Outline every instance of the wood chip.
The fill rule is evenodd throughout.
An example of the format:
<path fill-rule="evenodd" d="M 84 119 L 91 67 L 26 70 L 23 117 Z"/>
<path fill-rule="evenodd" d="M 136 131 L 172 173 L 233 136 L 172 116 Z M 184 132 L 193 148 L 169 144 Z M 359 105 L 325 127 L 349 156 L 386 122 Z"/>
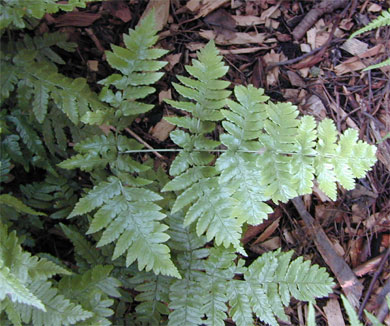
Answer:
<path fill-rule="evenodd" d="M 262 19 L 261 17 L 250 15 L 233 15 L 232 17 L 235 21 L 238 26 L 250 26 L 263 24 L 265 23 L 265 19 Z"/>
<path fill-rule="evenodd" d="M 337 299 L 330 299 L 324 307 L 324 312 L 327 318 L 328 324 L 328 325 L 337 326 L 345 326 L 344 318 L 343 317 L 339 303 Z"/>
<path fill-rule="evenodd" d="M 340 46 L 340 48 L 344 50 L 353 55 L 359 55 L 364 53 L 368 48 L 368 44 L 365 43 L 357 39 L 353 38 L 354 39 L 349 39 Z"/>
<path fill-rule="evenodd" d="M 213 11 L 217 9 L 225 4 L 230 2 L 230 0 L 190 0 L 186 5 L 187 8 L 192 12 L 198 12 L 198 13 L 195 17 L 195 19 L 206 16 Z"/>
<path fill-rule="evenodd" d="M 306 83 L 305 82 L 296 72 L 290 70 L 286 72 L 288 73 L 287 74 L 289 79 L 292 86 L 305 87 L 306 87 Z"/>
<path fill-rule="evenodd" d="M 231 33 L 229 37 L 224 36 L 226 35 L 219 34 L 214 31 L 210 30 L 201 30 L 198 34 L 202 37 L 209 40 L 214 40 L 216 44 L 224 45 L 241 44 L 247 44 L 252 43 L 257 44 L 261 44 L 265 41 L 267 34 L 265 33 L 256 33 L 252 32 L 248 33 L 237 32 L 235 33 Z"/>

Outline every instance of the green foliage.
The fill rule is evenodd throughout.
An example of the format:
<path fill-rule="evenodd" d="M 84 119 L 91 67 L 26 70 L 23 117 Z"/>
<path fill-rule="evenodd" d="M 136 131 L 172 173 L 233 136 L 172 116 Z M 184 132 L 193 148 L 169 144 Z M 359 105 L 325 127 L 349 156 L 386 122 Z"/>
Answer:
<path fill-rule="evenodd" d="M 126 49 L 115 45 L 111 45 L 112 51 L 106 51 L 107 60 L 111 67 L 122 72 L 113 74 L 98 83 L 104 86 L 99 95 L 100 100 L 111 105 L 111 109 L 101 110 L 97 109 L 93 112 L 87 112 L 83 119 L 83 123 L 94 124 L 103 124 L 103 123 L 115 125 L 120 130 L 129 125 L 136 115 L 152 110 L 154 105 L 138 101 L 144 99 L 149 95 L 155 92 L 155 88 L 150 86 L 158 81 L 164 74 L 157 71 L 165 66 L 168 62 L 156 60 L 169 52 L 163 49 L 151 48 L 157 41 L 158 37 L 155 29 L 149 27 L 154 24 L 154 13 L 152 12 L 133 30 L 130 29 L 128 35 L 124 34 L 123 39 Z"/>
<path fill-rule="evenodd" d="M 30 4 L 25 0 L 2 0 L 0 4 L 0 33 L 6 28 L 16 28 L 21 29 L 29 26 L 28 20 L 32 18 L 37 19 L 41 19 L 45 13 L 57 13 L 59 10 L 70 11 L 77 7 L 85 8 L 87 2 L 92 0 L 70 0 L 66 3 L 59 3 L 55 0 L 34 0 L 34 4 Z"/>
<path fill-rule="evenodd" d="M 190 76 L 179 76 L 173 86 L 181 98 L 166 103 L 186 112 L 183 116 L 165 118 L 178 127 L 170 135 L 179 152 L 169 168 L 170 176 L 160 167 L 156 173 L 153 161 L 135 153 L 144 151 L 142 145 L 123 133 L 134 119 L 153 108 L 151 95 L 157 90 L 152 86 L 164 75 L 160 70 L 167 64 L 159 59 L 168 51 L 154 47 L 158 37 L 153 27 L 153 13 L 123 37 L 124 48 L 114 45 L 106 52 L 107 62 L 116 72 L 98 83 L 103 86 L 99 95 L 92 92 L 84 78 L 72 79 L 59 73 L 57 66 L 65 63 L 53 46 L 70 51 L 75 47 L 58 34 L 29 37 L 17 41 L 11 29 L 7 30 L 8 42 L 2 44 L 1 107 L 0 180 L 6 193 L 0 195 L 0 323 L 6 325 L 111 325 L 207 325 L 222 326 L 229 316 L 238 325 L 253 325 L 255 316 L 265 324 L 278 325 L 278 320 L 288 320 L 285 310 L 292 298 L 311 302 L 330 293 L 333 282 L 325 270 L 299 257 L 292 260 L 293 252 L 267 252 L 249 264 L 236 254 L 247 255 L 240 241 L 244 225 L 262 223 L 272 211 L 271 205 L 311 192 L 314 178 L 329 197 L 336 199 L 338 183 L 348 190 L 353 188 L 356 177 L 361 179 L 375 162 L 375 148 L 357 139 L 357 131 L 347 130 L 340 136 L 330 119 L 318 123 L 311 117 L 298 118 L 297 108 L 289 103 L 272 103 L 260 88 L 236 85 L 232 96 L 228 82 L 223 79 L 228 69 L 211 41 L 185 69 Z M 19 28 L 33 23 L 44 14 L 85 5 L 86 1 L 55 2 L 47 0 L 36 3 L 36 8 L 23 1 L 2 1 L 1 6 L 9 5 L 14 11 L 5 10 L 3 28 Z M 50 249 L 45 242 L 47 236 L 59 241 Z M 56 253 L 56 258 L 48 253 L 36 253 L 38 247 Z M 103 124 L 111 125 L 104 134 L 99 127 Z M 21 243 L 32 250 L 33 254 L 22 248 Z M 48 235 L 36 239 L 44 231 Z"/>
<path fill-rule="evenodd" d="M 186 70 L 196 79 L 177 77 L 185 85 L 173 84 L 179 94 L 193 101 L 166 101 L 177 108 L 189 112 L 193 116 L 167 118 L 168 121 L 188 130 L 176 130 L 171 133 L 171 138 L 175 144 L 183 148 L 171 165 L 170 172 L 175 178 L 163 187 L 163 191 L 182 191 L 178 196 L 172 209 L 174 213 L 186 207 L 185 226 L 196 222 L 196 231 L 199 236 L 205 233 L 208 241 L 214 239 L 216 245 L 222 244 L 227 248 L 232 244 L 237 251 L 243 252 L 240 245 L 241 227 L 243 223 L 260 224 L 272 210 L 265 202 L 272 199 L 274 203 L 285 202 L 299 195 L 310 193 L 315 175 L 320 187 L 334 201 L 337 195 L 337 181 L 346 189 L 352 189 L 355 184 L 355 177 L 361 178 L 375 162 L 375 147 L 358 140 L 356 131 L 351 129 L 339 137 L 334 123 L 327 118 L 317 125 L 312 117 L 304 117 L 298 120 L 298 109 L 290 103 L 271 103 L 262 91 L 251 86 L 236 86 L 233 91 L 238 102 L 228 99 L 229 92 L 224 90 L 228 85 L 226 81 L 217 80 L 227 72 L 214 45 L 211 41 L 199 54 L 192 66 L 187 66 Z M 227 132 L 220 135 L 221 143 L 206 137 L 215 127 L 212 121 L 222 121 L 222 125 Z M 221 144 L 225 148 L 219 157 L 210 153 Z M 226 102 L 230 110 L 221 110 Z M 215 166 L 209 166 L 215 160 Z"/>
<path fill-rule="evenodd" d="M 342 302 L 348 316 L 349 320 L 351 326 L 363 326 L 363 325 L 360 321 L 357 314 L 352 306 L 344 295 L 341 295 Z M 370 313 L 366 310 L 364 310 L 365 313 L 367 317 L 370 321 L 372 326 L 384 326 L 374 315 Z M 389 309 L 390 309 L 390 295 L 387 295 L 386 298 Z"/>
<path fill-rule="evenodd" d="M 350 35 L 350 38 L 356 37 L 356 36 L 369 31 L 385 26 L 390 26 L 390 9 L 387 10 L 389 11 L 382 11 L 381 15 L 371 22 L 368 25 L 361 28 Z M 382 67 L 390 65 L 390 58 L 387 59 L 377 64 L 371 65 L 362 70 L 364 71 L 381 68 Z"/>

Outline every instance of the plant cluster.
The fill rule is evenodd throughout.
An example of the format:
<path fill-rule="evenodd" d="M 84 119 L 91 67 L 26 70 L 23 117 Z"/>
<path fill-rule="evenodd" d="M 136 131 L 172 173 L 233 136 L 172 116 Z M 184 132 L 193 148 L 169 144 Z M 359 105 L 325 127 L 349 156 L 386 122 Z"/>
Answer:
<path fill-rule="evenodd" d="M 4 5 L 11 5 L 19 10 L 3 12 L 7 18 L 2 23 L 0 32 L 9 31 L 1 50 L 1 156 L 0 177 L 2 194 L 0 198 L 0 318 L 2 325 L 111 325 L 223 325 L 228 316 L 239 326 L 253 325 L 255 316 L 268 325 L 278 325 L 278 320 L 289 320 L 284 310 L 293 298 L 311 302 L 332 292 L 333 281 L 325 269 L 280 250 L 265 253 L 247 266 L 244 259 L 246 253 L 240 241 L 243 228 L 263 222 L 272 211 L 271 203 L 285 202 L 297 196 L 311 193 L 314 180 L 330 198 L 337 199 L 337 182 L 346 189 L 353 189 L 356 178 L 362 178 L 375 162 L 375 147 L 359 140 L 356 130 L 348 129 L 341 136 L 329 118 L 318 123 L 310 116 L 298 117 L 298 109 L 290 103 L 272 103 L 262 90 L 251 86 L 236 85 L 232 91 L 224 77 L 228 69 L 213 42 L 208 43 L 186 69 L 188 76 L 177 76 L 178 83 L 172 83 L 180 98 L 166 102 L 184 113 L 180 116 L 170 116 L 165 119 L 178 127 L 169 135 L 177 147 L 177 154 L 167 173 L 162 169 L 153 169 L 152 159 L 142 162 L 136 154 L 146 152 L 141 144 L 123 132 L 135 118 L 154 107 L 146 100 L 156 89 L 152 86 L 164 75 L 160 70 L 167 64 L 161 59 L 168 51 L 154 47 L 158 38 L 153 28 L 153 13 L 146 17 L 138 26 L 123 37 L 125 47 L 112 45 L 112 50 L 106 52 L 107 61 L 116 72 L 99 82 L 102 87 L 99 95 L 92 91 L 84 78 L 71 79 L 58 72 L 57 65 L 65 64 L 52 46 L 72 51 L 74 46 L 57 33 L 15 40 L 11 28 L 24 28 L 45 13 L 71 9 L 77 5 L 85 5 L 85 1 L 74 1 L 61 5 L 51 0 L 42 0 L 37 8 L 23 1 L 6 0 Z M 74 245 L 74 260 L 68 261 L 36 250 L 34 234 L 45 229 L 49 225 Z M 36 171 L 45 176 L 28 183 L 18 179 L 18 174 L 29 175 Z M 104 132 L 98 127 L 104 124 L 112 127 Z"/>

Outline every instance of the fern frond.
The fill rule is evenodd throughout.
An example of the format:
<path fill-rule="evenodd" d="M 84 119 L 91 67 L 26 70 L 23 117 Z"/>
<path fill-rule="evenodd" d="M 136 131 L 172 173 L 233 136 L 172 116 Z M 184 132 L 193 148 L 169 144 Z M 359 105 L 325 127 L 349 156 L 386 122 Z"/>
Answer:
<path fill-rule="evenodd" d="M 62 63 L 61 59 L 49 48 L 56 41 L 61 41 L 60 46 L 68 49 L 69 47 L 64 41 L 63 37 L 54 36 L 50 37 L 36 37 L 32 39 L 28 37 L 21 43 L 16 42 L 8 46 L 4 54 L 1 59 L 1 64 L 9 65 L 11 69 L 6 73 L 6 79 L 0 81 L 5 84 L 5 91 L 1 94 L 7 98 L 18 80 L 18 87 L 17 89 L 19 106 L 27 111 L 31 109 L 31 104 L 33 104 L 33 111 L 38 122 L 42 123 L 47 113 L 49 103 L 52 101 L 65 113 L 74 124 L 78 124 L 80 117 L 89 112 L 92 107 L 97 110 L 107 107 L 99 101 L 97 95 L 90 90 L 85 79 L 81 78 L 71 79 L 57 72 L 57 68 L 50 60 L 54 59 L 56 61 Z"/>
<path fill-rule="evenodd" d="M 140 293 L 135 298 L 136 301 L 140 302 L 136 308 L 136 321 L 141 324 L 145 323 L 152 326 L 159 326 L 163 317 L 169 315 L 170 312 L 165 303 L 169 301 L 169 289 L 170 285 L 174 279 L 163 275 L 159 275 L 149 272 L 141 272 L 130 279 L 130 282 L 135 285 L 134 289 Z"/>
<path fill-rule="evenodd" d="M 390 58 L 387 59 L 377 64 L 371 65 L 366 68 L 363 69 L 363 71 L 366 71 L 374 69 L 378 69 L 386 66 L 390 66 Z"/>
<path fill-rule="evenodd" d="M 38 0 L 33 2 L 29 2 L 24 0 L 4 0 L 0 5 L 0 31 L 6 28 L 17 28 L 22 29 L 29 25 L 24 19 L 32 17 L 40 20 L 46 13 L 55 13 L 60 10 L 71 11 L 76 7 L 85 8 L 87 2 L 92 0 L 72 0 L 65 3 L 59 3 L 55 0 Z"/>
<path fill-rule="evenodd" d="M 387 10 L 389 11 L 383 10 L 385 11 L 382 11 L 381 15 L 371 22 L 366 26 L 356 31 L 350 35 L 350 39 L 358 35 L 377 28 L 384 26 L 390 26 L 390 9 Z"/>
<path fill-rule="evenodd" d="M 223 154 L 216 160 L 216 167 L 221 173 L 219 180 L 221 187 L 228 187 L 235 190 L 232 198 L 235 202 L 232 215 L 236 217 L 241 225 L 245 222 L 253 225 L 261 223 L 273 210 L 263 202 L 270 198 L 264 194 L 265 188 L 261 181 L 261 176 L 260 171 L 256 165 L 256 156 L 248 153 L 243 153 L 243 151 L 261 151 L 262 147 L 257 139 L 263 129 L 266 116 L 264 102 L 269 98 L 263 95 L 263 90 L 254 88 L 253 86 L 246 87 L 238 86 L 234 88 L 234 93 L 239 102 L 239 104 L 229 99 L 227 103 L 231 111 L 226 110 L 222 110 L 222 113 L 228 121 L 223 121 L 222 125 L 227 132 L 220 137 L 221 141 L 229 150 Z"/>
<path fill-rule="evenodd" d="M 28 214 L 35 215 L 46 215 L 45 213 L 39 212 L 36 211 L 31 208 L 23 203 L 22 201 L 13 196 L 9 194 L 3 194 L 1 195 L 0 196 L 0 205 L 6 205 L 14 208 L 16 211 Z"/>
<path fill-rule="evenodd" d="M 104 86 L 100 94 L 100 99 L 115 108 L 115 114 L 113 110 L 97 110 L 93 112 L 89 112 L 82 118 L 82 122 L 92 124 L 97 123 L 101 124 L 104 122 L 110 124 L 114 124 L 118 129 L 122 129 L 130 124 L 135 115 L 147 112 L 155 106 L 138 101 L 155 92 L 155 88 L 150 86 L 158 81 L 164 74 L 158 71 L 165 66 L 167 62 L 157 60 L 169 51 L 162 49 L 152 48 L 156 43 L 158 38 L 156 29 L 149 27 L 154 25 L 154 12 L 150 12 L 138 25 L 134 30 L 129 29 L 129 34 L 124 34 L 123 38 L 125 46 L 124 48 L 115 45 L 111 45 L 112 51 L 106 51 L 107 60 L 111 67 L 120 71 L 122 74 L 114 73 L 98 83 Z"/>

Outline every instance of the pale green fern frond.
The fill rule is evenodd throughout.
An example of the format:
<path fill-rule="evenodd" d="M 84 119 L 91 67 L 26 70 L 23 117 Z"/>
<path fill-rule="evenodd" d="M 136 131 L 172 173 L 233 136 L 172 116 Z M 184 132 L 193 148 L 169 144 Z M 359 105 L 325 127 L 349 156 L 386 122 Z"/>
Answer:
<path fill-rule="evenodd" d="M 257 139 L 263 129 L 266 116 L 264 102 L 269 98 L 263 95 L 263 90 L 254 88 L 253 86 L 246 87 L 242 86 L 235 86 L 234 93 L 239 102 L 228 100 L 227 104 L 231 110 L 221 110 L 226 119 L 222 124 L 227 133 L 220 135 L 221 143 L 226 146 L 228 150 L 219 157 L 216 162 L 216 169 L 221 172 L 219 179 L 220 187 L 227 187 L 234 190 L 232 197 L 234 204 L 232 215 L 237 218 L 241 225 L 245 222 L 255 225 L 261 223 L 273 210 L 263 202 L 271 198 L 265 195 L 265 188 L 261 181 L 261 175 L 259 170 L 256 165 L 256 156 L 251 153 L 245 153 L 244 151 L 262 152 L 262 146 Z"/>
<path fill-rule="evenodd" d="M 371 22 L 366 26 L 351 34 L 350 38 L 352 38 L 358 35 L 377 28 L 384 26 L 390 26 L 390 9 L 387 10 L 389 11 L 382 11 L 381 15 Z"/>
<path fill-rule="evenodd" d="M 7 227 L 0 223 L 0 313 L 4 310 L 11 322 L 15 325 L 21 325 L 21 322 L 26 323 L 31 323 L 35 326 L 73 324 L 79 321 L 87 319 L 92 315 L 89 311 L 85 310 L 78 304 L 70 301 L 62 295 L 58 293 L 58 291 L 48 279 L 55 274 L 69 275 L 70 273 L 63 268 L 44 258 L 39 258 L 32 256 L 27 252 L 22 249 L 15 232 L 8 233 Z"/>
<path fill-rule="evenodd" d="M 182 190 L 185 183 L 187 189 L 178 196 L 172 210 L 173 214 L 192 203 L 187 212 L 184 222 L 186 226 L 196 222 L 196 231 L 199 236 L 205 233 L 209 241 L 214 238 L 217 245 L 223 244 L 226 248 L 233 244 L 239 251 L 243 252 L 239 241 L 241 230 L 236 218 L 230 214 L 232 203 L 230 199 L 232 189 L 220 187 L 217 176 L 218 172 L 215 167 L 208 166 L 216 157 L 209 152 L 221 143 L 207 137 L 206 134 L 215 128 L 213 121 L 217 121 L 223 118 L 221 111 L 231 91 L 225 90 L 229 83 L 219 79 L 226 74 L 228 68 L 224 64 L 213 42 L 209 42 L 198 54 L 198 60 L 194 59 L 191 66 L 186 66 L 186 70 L 195 79 L 179 76 L 178 78 L 183 85 L 173 83 L 174 87 L 178 93 L 191 101 L 177 101 L 167 100 L 166 102 L 175 107 L 191 113 L 191 117 L 183 117 L 167 118 L 168 121 L 184 128 L 189 128 L 188 132 L 181 130 L 174 130 L 170 135 L 173 142 L 183 148 L 172 163 L 170 169 L 170 174 L 177 177 L 165 185 L 163 191 Z"/>
<path fill-rule="evenodd" d="M 325 296 L 332 292 L 333 282 L 324 268 L 320 268 L 316 265 L 311 265 L 309 261 L 304 261 L 300 258 L 291 261 L 293 252 L 282 253 L 280 250 L 266 253 L 256 259 L 249 267 L 244 267 L 244 260 L 235 260 L 234 248 L 225 249 L 221 247 L 215 247 L 211 249 L 203 248 L 206 239 L 197 237 L 193 226 L 187 227 L 182 226 L 183 217 L 180 212 L 168 218 L 169 224 L 172 229 L 170 243 L 176 255 L 182 274 L 182 280 L 173 280 L 170 289 L 170 302 L 169 307 L 172 311 L 169 316 L 168 326 L 189 325 L 197 326 L 202 324 L 224 326 L 224 320 L 230 317 L 236 322 L 237 326 L 245 326 L 254 325 L 253 314 L 266 324 L 274 326 L 278 325 L 277 319 L 288 320 L 284 310 L 289 304 L 291 297 L 301 300 L 313 302 L 315 298 Z"/>
<path fill-rule="evenodd" d="M 164 74 L 158 71 L 165 66 L 167 62 L 157 60 L 169 51 L 162 49 L 152 48 L 158 40 L 157 31 L 151 27 L 154 23 L 154 12 L 150 12 L 138 25 L 134 30 L 129 30 L 129 34 L 124 34 L 123 39 L 125 48 L 120 47 L 115 45 L 111 45 L 112 51 L 106 51 L 107 60 L 111 67 L 122 72 L 120 74 L 116 72 L 98 83 L 104 86 L 100 94 L 99 98 L 103 101 L 111 105 L 114 109 L 104 110 L 106 111 L 98 110 L 94 112 L 89 112 L 83 117 L 82 121 L 90 124 L 101 124 L 104 122 L 110 124 L 114 124 L 118 129 L 122 129 L 130 124 L 134 116 L 144 113 L 152 109 L 154 105 L 141 102 L 140 100 L 155 92 L 155 88 L 150 86 L 158 81 Z"/>

